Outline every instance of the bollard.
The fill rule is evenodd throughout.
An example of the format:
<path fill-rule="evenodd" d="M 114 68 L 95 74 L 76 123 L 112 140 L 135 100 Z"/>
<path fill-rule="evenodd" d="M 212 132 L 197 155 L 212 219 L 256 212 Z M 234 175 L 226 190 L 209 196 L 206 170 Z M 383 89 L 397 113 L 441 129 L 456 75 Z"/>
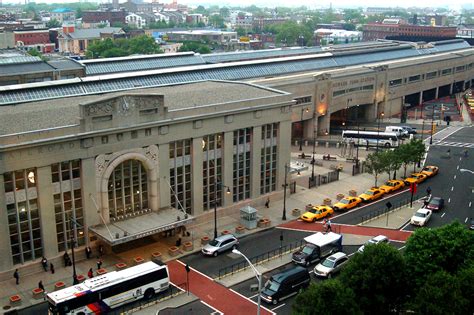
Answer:
<path fill-rule="evenodd" d="M 308 142 L 309 141 L 305 140 L 304 145 L 306 148 L 308 146 Z"/>
<path fill-rule="evenodd" d="M 319 146 L 319 142 L 317 141 L 315 141 L 315 147 L 318 147 Z"/>
<path fill-rule="evenodd" d="M 329 146 L 329 142 L 326 142 L 326 148 L 330 147 Z"/>
<path fill-rule="evenodd" d="M 339 148 L 340 147 L 340 143 L 336 143 L 336 148 Z"/>

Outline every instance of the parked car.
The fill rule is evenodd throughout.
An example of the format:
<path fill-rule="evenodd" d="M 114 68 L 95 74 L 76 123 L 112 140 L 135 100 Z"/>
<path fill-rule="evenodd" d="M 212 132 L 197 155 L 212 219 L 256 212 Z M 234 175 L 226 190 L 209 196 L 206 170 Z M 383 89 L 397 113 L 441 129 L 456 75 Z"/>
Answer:
<path fill-rule="evenodd" d="M 405 187 L 405 183 L 403 181 L 399 180 L 388 180 L 385 184 L 379 187 L 380 189 L 385 191 L 387 193 L 393 192 L 402 188 Z"/>
<path fill-rule="evenodd" d="M 360 198 L 356 197 L 345 197 L 335 204 L 333 205 L 333 209 L 336 211 L 348 210 L 353 208 L 360 204 L 362 201 Z"/>
<path fill-rule="evenodd" d="M 383 235 L 378 235 L 369 240 L 363 245 L 360 248 L 359 246 L 358 252 L 363 252 L 365 248 L 365 246 L 371 244 L 388 243 L 389 241 L 388 237 L 387 237 Z"/>
<path fill-rule="evenodd" d="M 371 188 L 366 191 L 363 194 L 359 195 L 359 198 L 363 201 L 367 202 L 368 201 L 372 201 L 381 198 L 385 193 L 385 191 L 378 188 Z"/>
<path fill-rule="evenodd" d="M 429 177 L 431 177 L 437 174 L 439 170 L 439 167 L 435 166 L 426 166 L 422 169 L 421 173 Z"/>
<path fill-rule="evenodd" d="M 263 300 L 268 303 L 275 304 L 284 299 L 297 294 L 299 290 L 306 288 L 309 286 L 311 279 L 309 273 L 307 269 L 299 266 L 286 270 L 280 273 L 274 275 L 266 282 L 261 294 L 260 295 Z"/>
<path fill-rule="evenodd" d="M 423 208 L 421 208 L 413 215 L 410 221 L 412 225 L 416 225 L 421 227 L 426 225 L 430 218 L 431 218 L 432 212 L 431 210 Z"/>
<path fill-rule="evenodd" d="M 426 208 L 434 211 L 438 211 L 442 209 L 444 206 L 444 199 L 440 197 L 433 197 L 428 203 L 425 207 Z"/>
<path fill-rule="evenodd" d="M 330 256 L 320 263 L 314 268 L 314 272 L 316 276 L 331 278 L 333 274 L 339 271 L 349 260 L 348 256 L 342 252 L 338 252 Z"/>
<path fill-rule="evenodd" d="M 212 256 L 216 257 L 219 254 L 225 251 L 237 248 L 237 247 L 239 243 L 238 239 L 233 235 L 231 234 L 227 234 L 218 237 L 211 241 L 203 247 L 201 251 L 204 255 L 208 256 Z"/>
<path fill-rule="evenodd" d="M 303 214 L 302 214 L 300 218 L 304 221 L 309 222 L 314 222 L 319 219 L 329 216 L 334 213 L 334 210 L 329 206 L 323 205 L 319 205 L 321 206 L 315 206 L 313 207 Z"/>
<path fill-rule="evenodd" d="M 409 134 L 417 134 L 416 128 L 408 126 L 399 126 L 402 128 Z"/>
<path fill-rule="evenodd" d="M 420 173 L 412 173 L 410 177 L 405 178 L 404 182 L 405 182 L 406 185 L 410 185 L 413 183 L 417 183 L 417 184 L 421 183 L 426 180 L 427 176 L 427 175 Z"/>

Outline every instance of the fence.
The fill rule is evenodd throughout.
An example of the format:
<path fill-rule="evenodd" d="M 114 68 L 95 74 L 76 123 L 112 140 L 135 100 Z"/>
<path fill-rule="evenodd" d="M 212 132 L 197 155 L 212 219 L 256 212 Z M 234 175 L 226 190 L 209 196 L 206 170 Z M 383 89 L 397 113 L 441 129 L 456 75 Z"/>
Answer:
<path fill-rule="evenodd" d="M 248 259 L 253 263 L 251 264 L 257 265 L 268 261 L 281 256 L 290 252 L 300 247 L 304 244 L 304 240 L 300 240 L 295 242 L 287 244 L 272 250 L 266 252 Z M 233 264 L 229 266 L 225 267 L 219 269 L 218 277 L 216 278 L 220 279 L 224 277 L 241 271 L 246 269 L 250 267 L 247 262 L 247 261 L 243 259 L 239 262 Z"/>
<path fill-rule="evenodd" d="M 409 204 L 412 197 L 408 197 L 401 200 L 397 202 L 391 201 L 389 202 L 393 205 L 392 206 L 391 208 L 386 207 L 377 209 L 370 212 L 370 213 L 360 216 L 360 224 L 371 220 L 387 213 L 388 212 L 398 209 Z M 413 199 L 413 201 L 417 200 L 421 198 L 419 194 L 414 194 Z"/>
<path fill-rule="evenodd" d="M 352 175 L 354 176 L 363 173 L 367 172 L 366 166 L 365 162 L 361 162 L 357 164 L 354 164 L 352 167 Z"/>
<path fill-rule="evenodd" d="M 339 172 L 337 171 L 331 171 L 324 175 L 318 175 L 314 177 L 314 181 L 310 176 L 308 179 L 308 188 L 318 187 L 319 186 L 339 180 Z"/>

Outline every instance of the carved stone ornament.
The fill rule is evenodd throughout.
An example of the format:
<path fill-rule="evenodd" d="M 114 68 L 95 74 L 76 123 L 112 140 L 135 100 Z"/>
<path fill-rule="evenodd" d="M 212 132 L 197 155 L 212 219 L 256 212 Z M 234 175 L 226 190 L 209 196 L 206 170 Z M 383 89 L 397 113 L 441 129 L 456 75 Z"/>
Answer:
<path fill-rule="evenodd" d="M 143 149 L 146 157 L 153 161 L 154 165 L 158 165 L 158 147 L 155 145 L 151 145 L 147 147 L 146 147 Z"/>
<path fill-rule="evenodd" d="M 158 147 L 155 145 L 151 145 L 145 148 L 141 148 L 119 151 L 120 152 L 115 152 L 111 154 L 102 154 L 97 156 L 95 160 L 96 167 L 96 171 L 97 175 L 102 176 L 105 171 L 111 162 L 120 156 L 124 154 L 130 153 L 134 153 L 145 156 L 147 159 L 151 160 L 154 165 L 158 166 Z"/>
<path fill-rule="evenodd" d="M 88 116 L 99 116 L 107 114 L 111 114 L 113 110 L 113 106 L 112 103 L 108 102 L 109 103 L 101 103 L 89 105 L 87 106 L 86 111 Z"/>

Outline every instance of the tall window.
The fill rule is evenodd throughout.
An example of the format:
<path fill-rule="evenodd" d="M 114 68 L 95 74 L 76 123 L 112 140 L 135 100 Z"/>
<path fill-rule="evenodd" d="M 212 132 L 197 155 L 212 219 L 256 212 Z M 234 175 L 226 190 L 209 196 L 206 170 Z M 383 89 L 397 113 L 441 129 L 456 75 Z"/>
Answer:
<path fill-rule="evenodd" d="M 36 176 L 36 169 L 26 169 L 4 173 L 6 207 L 8 219 L 13 264 L 20 264 L 41 257 L 43 252 L 42 247 L 41 228 L 39 218 L 39 211 L 37 199 Z"/>
<path fill-rule="evenodd" d="M 108 184 L 109 206 L 110 216 L 114 218 L 119 218 L 125 215 L 129 214 L 148 208 L 147 173 L 141 162 L 137 160 L 126 160 L 116 167 L 109 178 Z"/>
<path fill-rule="evenodd" d="M 68 161 L 51 165 L 52 181 L 54 188 L 54 202 L 56 226 L 58 251 L 64 251 L 69 249 L 69 241 L 73 236 L 78 246 L 83 245 L 85 241 L 84 230 L 83 232 L 84 220 L 82 202 L 80 160 L 73 161 Z"/>
<path fill-rule="evenodd" d="M 216 202 L 219 207 L 222 203 L 222 151 L 222 134 L 216 134 L 203 137 L 203 209 L 206 210 L 213 208 L 215 194 L 217 194 L 217 198 Z M 217 181 L 218 185 L 215 185 Z"/>
<path fill-rule="evenodd" d="M 277 159 L 277 145 L 278 127 L 278 123 L 273 123 L 262 126 L 262 130 L 261 137 L 262 141 L 261 156 L 261 160 L 260 193 L 265 194 L 276 190 L 276 181 Z"/>
<path fill-rule="evenodd" d="M 233 193 L 233 201 L 235 202 L 250 198 L 250 185 L 251 177 L 250 179 L 251 153 L 251 138 L 252 128 L 247 128 L 234 131 L 233 144 Z"/>
<path fill-rule="evenodd" d="M 192 201 L 191 168 L 191 139 L 177 141 L 169 143 L 170 171 L 170 182 L 171 204 L 173 208 L 180 209 L 190 214 L 191 214 Z"/>

